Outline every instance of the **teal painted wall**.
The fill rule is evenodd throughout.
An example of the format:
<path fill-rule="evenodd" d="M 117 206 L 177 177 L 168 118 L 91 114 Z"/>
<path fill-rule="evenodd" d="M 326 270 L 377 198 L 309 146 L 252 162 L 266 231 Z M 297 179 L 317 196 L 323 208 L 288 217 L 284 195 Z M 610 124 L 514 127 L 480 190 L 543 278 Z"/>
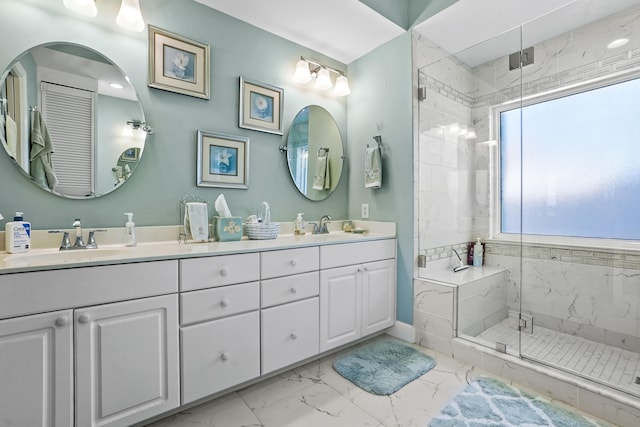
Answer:
<path fill-rule="evenodd" d="M 352 91 L 348 103 L 349 118 L 348 123 L 348 136 L 349 140 L 348 159 L 350 173 L 349 186 L 349 217 L 360 218 L 361 203 L 369 203 L 370 220 L 397 221 L 398 247 L 398 262 L 397 319 L 412 325 L 413 285 L 413 253 L 414 249 L 413 224 L 414 207 L 413 176 L 412 87 L 411 33 L 407 32 L 350 64 L 348 70 Z M 374 135 L 382 135 L 383 171 L 383 184 L 381 189 L 364 189 L 364 151 L 367 144 L 374 144 Z"/>
<path fill-rule="evenodd" d="M 263 200 L 269 201 L 274 220 L 293 221 L 297 212 L 304 212 L 307 220 L 318 219 L 325 213 L 339 219 L 347 216 L 347 180 L 344 174 L 336 191 L 326 201 L 312 202 L 299 194 L 290 179 L 285 156 L 277 149 L 285 141 L 282 136 L 238 128 L 238 108 L 239 76 L 284 88 L 284 114 L 285 134 L 292 119 L 303 106 L 311 104 L 323 106 L 335 117 L 346 146 L 347 128 L 347 100 L 295 85 L 291 78 L 299 55 L 316 59 L 336 69 L 347 70 L 344 64 L 220 13 L 191 0 L 141 0 L 141 7 L 146 23 L 211 45 L 211 97 L 208 101 L 147 87 L 148 53 L 146 32 L 134 33 L 117 27 L 114 20 L 120 6 L 118 1 L 97 1 L 98 15 L 94 20 L 66 10 L 60 0 L 2 0 L 2 25 L 0 29 L 0 70 L 4 70 L 14 58 L 33 46 L 52 41 L 66 41 L 85 45 L 112 59 L 130 78 L 140 96 L 148 122 L 155 128 L 155 134 L 149 137 L 143 158 L 133 177 L 115 192 L 94 200 L 69 200 L 50 194 L 27 181 L 4 153 L 0 153 L 0 210 L 7 218 L 15 211 L 23 211 L 34 229 L 69 228 L 74 217 L 82 218 L 86 226 L 110 227 L 123 225 L 123 212 L 135 212 L 136 224 L 141 226 L 178 224 L 179 218 L 178 196 L 194 192 L 212 202 L 220 193 L 224 193 L 233 214 L 244 216 L 254 213 Z M 250 137 L 250 190 L 196 187 L 196 130 L 204 130 Z"/>

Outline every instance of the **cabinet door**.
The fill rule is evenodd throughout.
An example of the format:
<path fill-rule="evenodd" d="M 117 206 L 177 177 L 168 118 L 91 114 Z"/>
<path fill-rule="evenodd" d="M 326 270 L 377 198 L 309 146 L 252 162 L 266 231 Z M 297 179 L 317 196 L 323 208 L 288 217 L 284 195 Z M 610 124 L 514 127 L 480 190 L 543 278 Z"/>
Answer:
<path fill-rule="evenodd" d="M 128 426 L 179 406 L 178 323 L 178 295 L 162 296 L 80 309 L 75 311 L 76 339 L 76 426 Z"/>
<path fill-rule="evenodd" d="M 325 351 L 353 341 L 361 336 L 361 276 L 358 265 L 320 271 L 320 352 Z"/>
<path fill-rule="evenodd" d="M 0 426 L 30 426 L 67 427 L 73 424 L 72 398 L 73 394 L 72 337 L 72 312 L 69 310 L 0 321 Z"/>
<path fill-rule="evenodd" d="M 396 292 L 395 281 L 396 283 L 395 260 L 386 260 L 362 265 L 362 291 L 363 295 L 362 302 L 362 335 L 364 336 L 384 329 L 393 325 L 395 321 Z"/>
<path fill-rule="evenodd" d="M 182 348 L 182 375 L 183 405 L 254 378 L 260 376 L 260 352 L 259 315 L 258 311 L 247 313 L 209 322 L 187 327 L 181 328 Z"/>
<path fill-rule="evenodd" d="M 319 351 L 319 318 L 318 297 L 266 309 L 262 311 L 262 375 L 268 373 L 316 355 Z"/>

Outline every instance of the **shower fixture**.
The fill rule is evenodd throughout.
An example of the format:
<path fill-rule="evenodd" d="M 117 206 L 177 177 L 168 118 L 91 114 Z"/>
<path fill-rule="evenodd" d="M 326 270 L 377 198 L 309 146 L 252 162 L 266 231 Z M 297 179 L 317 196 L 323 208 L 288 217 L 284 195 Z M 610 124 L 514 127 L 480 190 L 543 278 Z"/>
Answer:
<path fill-rule="evenodd" d="M 461 257 L 460 256 L 456 250 L 452 248 L 452 250 L 455 254 L 459 260 L 459 265 L 454 267 L 452 271 L 456 272 L 462 271 L 468 268 L 469 266 L 464 264 Z"/>

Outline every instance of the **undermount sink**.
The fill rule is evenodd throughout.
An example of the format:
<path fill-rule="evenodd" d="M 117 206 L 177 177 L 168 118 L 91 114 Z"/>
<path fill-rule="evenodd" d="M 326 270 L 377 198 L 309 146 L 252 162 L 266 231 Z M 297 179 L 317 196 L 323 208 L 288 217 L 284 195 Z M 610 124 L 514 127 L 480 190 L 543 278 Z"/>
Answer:
<path fill-rule="evenodd" d="M 98 248 L 96 249 L 89 249 L 67 250 L 61 251 L 57 249 L 49 249 L 33 250 L 29 252 L 19 253 L 8 255 L 5 260 L 6 262 L 42 264 L 55 263 L 60 263 L 77 262 L 114 256 L 124 254 L 124 248 Z"/>

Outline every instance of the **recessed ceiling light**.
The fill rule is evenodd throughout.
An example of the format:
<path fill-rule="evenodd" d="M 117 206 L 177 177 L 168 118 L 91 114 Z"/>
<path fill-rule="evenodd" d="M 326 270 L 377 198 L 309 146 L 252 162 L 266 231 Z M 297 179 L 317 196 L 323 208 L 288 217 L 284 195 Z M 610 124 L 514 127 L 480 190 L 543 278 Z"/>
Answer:
<path fill-rule="evenodd" d="M 627 38 L 621 38 L 611 41 L 607 46 L 608 49 L 613 49 L 621 47 L 625 45 L 629 42 L 629 39 Z"/>
<path fill-rule="evenodd" d="M 123 85 L 116 83 L 111 83 L 110 86 L 115 89 L 123 89 Z"/>

